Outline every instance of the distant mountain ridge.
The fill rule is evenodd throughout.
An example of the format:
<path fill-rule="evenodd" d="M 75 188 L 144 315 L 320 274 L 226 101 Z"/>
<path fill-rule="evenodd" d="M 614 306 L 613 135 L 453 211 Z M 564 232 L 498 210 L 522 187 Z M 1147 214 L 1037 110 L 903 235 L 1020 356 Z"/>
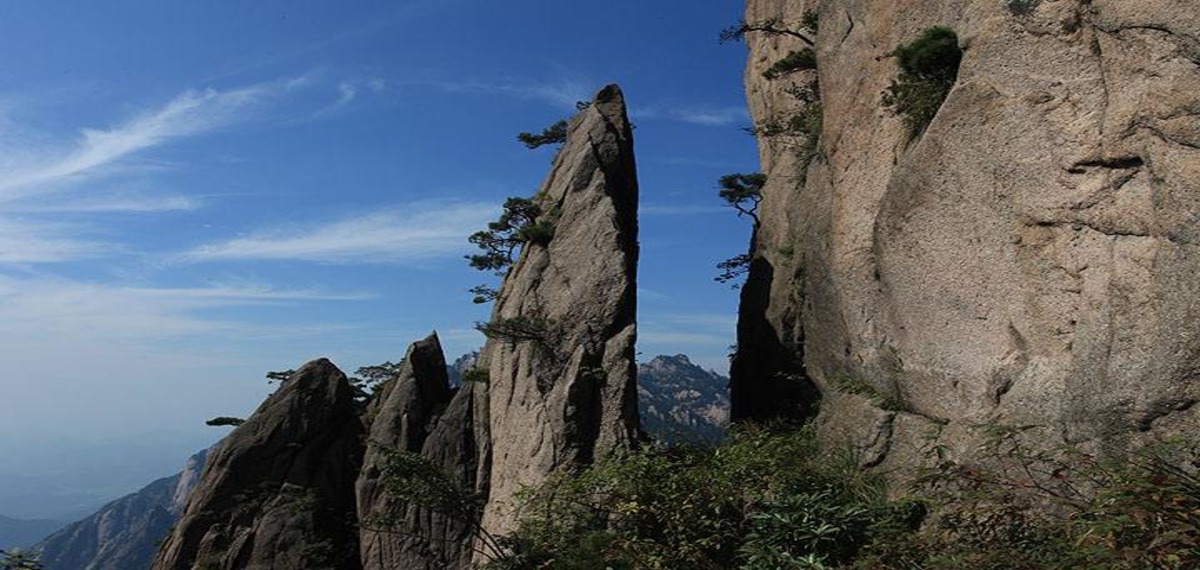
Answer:
<path fill-rule="evenodd" d="M 190 457 L 182 472 L 155 481 L 138 491 L 109 503 L 95 513 L 56 532 L 33 546 L 46 570 L 144 570 L 150 567 L 160 541 L 166 537 L 177 520 L 198 480 L 208 452 L 204 451 Z"/>
<path fill-rule="evenodd" d="M 704 369 L 692 363 L 686 355 L 680 354 L 673 356 L 662 355 L 638 366 L 638 396 L 643 430 L 657 439 L 669 442 L 689 441 L 714 442 L 724 437 L 729 418 L 730 402 L 728 392 L 729 379 L 713 371 Z"/>
<path fill-rule="evenodd" d="M 52 532 L 61 526 L 61 522 L 44 519 L 36 519 L 32 520 L 7 517 L 0 514 L 0 548 L 5 549 L 26 548 Z"/>
<path fill-rule="evenodd" d="M 458 387 L 462 385 L 462 377 L 468 371 L 478 366 L 480 355 L 480 351 L 472 351 L 461 356 L 446 367 L 451 387 Z"/>

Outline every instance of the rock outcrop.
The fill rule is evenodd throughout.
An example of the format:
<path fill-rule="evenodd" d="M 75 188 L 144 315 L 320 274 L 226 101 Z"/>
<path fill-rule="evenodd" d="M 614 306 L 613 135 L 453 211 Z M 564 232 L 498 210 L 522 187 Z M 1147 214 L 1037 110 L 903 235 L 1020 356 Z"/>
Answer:
<path fill-rule="evenodd" d="M 634 351 L 635 341 L 638 189 L 631 131 L 621 90 L 613 84 L 599 91 L 593 103 L 570 121 L 568 137 L 535 199 L 544 211 L 543 220 L 555 224 L 554 238 L 545 244 L 527 243 L 503 282 L 492 316 L 492 325 L 521 322 L 529 331 L 520 340 L 492 334 L 481 356 L 489 372 L 488 388 L 479 393 L 488 403 L 491 452 L 489 500 L 483 526 L 494 532 L 504 532 L 512 526 L 513 495 L 523 486 L 538 483 L 554 471 L 588 463 L 600 455 L 635 445 L 638 429 Z"/>
<path fill-rule="evenodd" d="M 354 488 L 362 454 L 362 428 L 351 388 L 344 374 L 326 359 L 305 364 L 212 452 L 184 514 L 156 557 L 155 570 L 236 569 L 310 570 L 315 569 L 358 570 L 359 565 Z"/>
<path fill-rule="evenodd" d="M 363 570 L 384 570 L 396 568 L 411 570 L 437 570 L 465 567 L 470 561 L 474 522 L 401 502 L 388 496 L 380 479 L 391 449 L 419 454 L 441 468 L 465 489 L 476 489 L 478 459 L 473 408 L 473 386 L 451 390 L 442 348 L 436 334 L 411 345 L 400 373 L 383 387 L 367 412 L 370 424 L 368 446 L 356 487 L 361 530 L 360 547 Z"/>
<path fill-rule="evenodd" d="M 724 437 L 729 418 L 728 378 L 710 370 L 706 370 L 692 363 L 686 355 L 680 354 L 673 356 L 660 355 L 638 366 L 638 400 L 642 429 L 654 439 L 670 442 L 716 442 Z"/>
<path fill-rule="evenodd" d="M 823 119 L 812 161 L 781 136 L 760 136 L 762 168 L 769 178 L 759 212 L 762 221 L 740 319 L 739 351 L 733 373 L 735 415 L 745 418 L 812 411 L 815 391 L 780 410 L 775 390 L 789 380 L 801 395 L 809 382 L 819 390 L 821 434 L 858 443 L 868 465 L 900 466 L 915 460 L 921 440 L 934 430 L 947 442 L 966 443 L 973 424 L 1049 425 L 1050 440 L 1122 446 L 1160 435 L 1197 433 L 1200 393 L 1200 175 L 1200 13 L 1179 1 L 1072 0 L 1020 2 L 849 0 L 750 0 L 745 17 L 750 24 L 774 20 L 798 31 L 806 9 L 820 16 L 815 48 L 817 69 L 767 80 L 763 71 L 805 43 L 789 34 L 748 33 L 747 95 L 756 123 L 787 118 L 798 111 L 791 87 L 818 79 Z M 880 101 L 898 69 L 890 51 L 938 25 L 955 29 L 964 53 L 956 84 L 928 128 L 915 138 Z"/>
<path fill-rule="evenodd" d="M 208 452 L 204 451 L 190 457 L 182 472 L 153 482 L 136 492 L 109 503 L 93 514 L 67 526 L 49 536 L 32 548 L 46 570 L 143 570 L 150 567 L 161 541 L 170 534 L 172 528 L 186 506 L 187 499 L 197 483 Z"/>
<path fill-rule="evenodd" d="M 313 361 L 299 370 L 214 452 L 180 522 L 156 559 L 155 570 L 216 569 L 456 570 L 468 568 L 479 551 L 496 545 L 478 541 L 479 528 L 501 535 L 512 528 L 514 493 L 524 485 L 536 484 L 557 470 L 586 465 L 598 456 L 636 446 L 638 435 L 634 343 L 636 338 L 637 186 L 630 127 L 621 90 L 609 85 L 570 122 L 568 137 L 535 201 L 543 213 L 537 222 L 555 226 L 551 239 L 526 243 L 500 289 L 491 325 L 521 323 L 523 337 L 492 337 L 478 359 L 487 374 L 474 373 L 459 387 L 452 386 L 439 340 L 435 334 L 411 346 L 399 374 L 381 387 L 360 419 L 347 378 L 326 360 Z M 418 500 L 406 502 L 389 488 L 385 475 L 395 456 L 448 474 L 459 488 L 481 499 L 482 511 L 467 507 L 472 516 L 443 512 Z M 473 357 L 455 365 L 477 367 Z"/>

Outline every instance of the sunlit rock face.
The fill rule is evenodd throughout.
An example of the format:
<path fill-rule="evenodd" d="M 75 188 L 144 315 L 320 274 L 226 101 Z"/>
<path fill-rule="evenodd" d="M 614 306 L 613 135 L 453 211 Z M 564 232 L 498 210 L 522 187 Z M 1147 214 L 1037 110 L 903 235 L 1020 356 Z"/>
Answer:
<path fill-rule="evenodd" d="M 481 357 L 490 374 L 487 390 L 480 393 L 488 405 L 490 444 L 490 495 L 483 526 L 498 534 L 513 528 L 514 495 L 522 486 L 538 483 L 555 470 L 588 463 L 599 456 L 635 445 L 638 429 L 636 394 L 635 341 L 638 189 L 631 130 L 622 93 L 615 85 L 600 90 L 593 103 L 571 120 L 567 139 L 535 199 L 556 229 L 549 243 L 528 243 L 505 278 L 493 311 L 493 324 L 522 318 L 541 329 L 540 338 L 515 342 L 501 338 L 489 339 Z"/>
<path fill-rule="evenodd" d="M 863 450 L 866 465 L 900 466 L 916 462 L 928 437 L 963 445 L 974 424 L 1049 425 L 1043 437 L 1101 447 L 1130 445 L 1152 437 L 1197 433 L 1200 360 L 1200 127 L 1200 13 L 1182 1 L 1077 0 L 1024 2 L 838 0 L 827 2 L 749 0 L 745 19 L 752 23 L 775 19 L 797 30 L 807 9 L 820 17 L 814 47 L 818 68 L 768 80 L 762 72 L 806 43 L 790 35 L 746 34 L 750 55 L 745 81 L 755 123 L 786 117 L 798 109 L 789 87 L 817 80 L 823 114 L 819 142 L 810 162 L 787 137 L 760 137 L 761 170 L 767 175 L 754 263 L 741 308 L 738 353 L 733 369 L 733 414 L 740 419 L 816 413 L 825 438 L 853 441 Z M 915 138 L 880 100 L 898 71 L 891 51 L 938 24 L 956 30 L 964 55 L 955 85 L 931 124 Z"/>

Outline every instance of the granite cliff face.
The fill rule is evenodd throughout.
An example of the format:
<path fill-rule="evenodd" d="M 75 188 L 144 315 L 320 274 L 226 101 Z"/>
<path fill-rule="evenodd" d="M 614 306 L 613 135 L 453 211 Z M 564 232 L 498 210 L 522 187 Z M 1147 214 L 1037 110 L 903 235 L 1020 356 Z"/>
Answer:
<path fill-rule="evenodd" d="M 490 442 L 490 494 L 483 525 L 492 532 L 501 534 L 512 527 L 513 494 L 524 485 L 536 484 L 556 470 L 589 463 L 597 456 L 635 445 L 638 429 L 634 351 L 636 336 L 636 267 L 638 255 L 637 209 L 638 191 L 631 130 L 622 92 L 614 84 L 599 91 L 593 103 L 570 121 L 568 136 L 536 198 L 556 232 L 548 244 L 528 243 L 504 280 L 492 316 L 492 324 L 522 320 L 541 330 L 531 340 L 491 337 L 481 355 L 490 376 L 487 390 L 480 391 L 488 406 Z"/>
<path fill-rule="evenodd" d="M 33 547 L 46 570 L 142 570 L 150 567 L 160 542 L 171 533 L 171 528 L 185 509 L 187 500 L 197 483 L 208 451 L 191 456 L 181 473 L 155 481 L 138 491 L 107 504 L 94 514 L 59 530 Z"/>
<path fill-rule="evenodd" d="M 230 570 L 247 568 L 308 570 L 320 568 L 359 569 L 354 488 L 362 453 L 362 428 L 350 386 L 344 374 L 325 358 L 305 364 L 214 450 L 178 524 L 160 550 L 153 567 L 159 570 L 205 568 Z"/>
<path fill-rule="evenodd" d="M 811 164 L 782 137 L 760 136 L 761 169 L 767 176 L 755 257 L 740 316 L 739 350 L 733 371 L 734 415 L 743 418 L 812 412 L 819 396 L 821 432 L 829 438 L 853 441 L 866 450 L 866 464 L 901 465 L 915 460 L 922 438 L 932 430 L 948 443 L 968 442 L 972 424 L 1046 424 L 1053 440 L 1121 446 L 1159 435 L 1195 433 L 1200 392 L 1200 281 L 1200 192 L 1200 15 L 1190 3 L 1174 1 L 1071 0 L 1024 2 L 837 0 L 749 0 L 745 19 L 752 23 L 775 19 L 797 30 L 807 9 L 820 16 L 815 48 L 817 70 L 767 80 L 764 70 L 805 43 L 789 35 L 747 34 L 750 54 L 745 83 L 752 114 L 759 124 L 797 112 L 789 87 L 817 79 L 824 120 Z M 901 121 L 881 105 L 881 95 L 897 72 L 891 51 L 938 24 L 955 29 L 964 53 L 956 84 L 925 133 L 911 140 Z"/>

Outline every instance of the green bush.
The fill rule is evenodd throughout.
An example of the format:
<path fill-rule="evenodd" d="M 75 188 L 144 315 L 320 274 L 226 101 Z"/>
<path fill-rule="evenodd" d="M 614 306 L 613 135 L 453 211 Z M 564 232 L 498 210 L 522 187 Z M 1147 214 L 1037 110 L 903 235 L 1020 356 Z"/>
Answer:
<path fill-rule="evenodd" d="M 847 457 L 823 454 L 810 429 L 778 431 L 744 426 L 727 442 L 717 447 L 659 447 L 601 462 L 578 474 L 563 474 L 524 495 L 519 532 L 508 542 L 513 548 L 510 558 L 487 568 L 530 569 L 616 568 L 631 569 L 817 568 L 822 566 L 796 566 L 805 560 L 812 564 L 838 564 L 852 558 L 881 528 L 911 524 L 910 503 L 887 503 L 881 481 L 860 472 Z"/>
<path fill-rule="evenodd" d="M 896 58 L 900 71 L 883 95 L 883 104 L 903 119 L 912 137 L 918 137 L 934 118 L 955 83 L 962 57 L 956 33 L 950 28 L 939 26 L 927 30 L 913 42 L 899 47 L 891 54 Z"/>
<path fill-rule="evenodd" d="M 477 323 L 475 328 L 484 334 L 488 339 L 499 340 L 511 344 L 528 341 L 544 344 L 553 344 L 552 332 L 556 324 L 551 320 L 539 317 L 525 316 L 518 316 L 510 318 L 500 318 L 488 323 Z"/>
<path fill-rule="evenodd" d="M 944 449 L 935 447 L 936 461 L 917 482 L 918 488 L 940 514 L 922 533 L 899 535 L 874 543 L 854 567 L 863 569 L 988 570 L 1068 570 L 1077 568 L 1119 570 L 1200 568 L 1200 479 L 1195 471 L 1200 462 L 1197 447 L 1176 442 L 1154 445 L 1135 451 L 1098 457 L 1069 444 L 1047 447 L 1027 443 L 1045 438 L 1050 432 L 1036 426 L 983 426 L 985 443 L 976 451 L 980 459 L 966 464 L 952 459 Z M 1039 438 L 1026 437 L 1033 430 L 1044 430 Z"/>
<path fill-rule="evenodd" d="M 818 446 L 810 428 L 787 430 L 740 427 L 728 441 L 716 447 L 658 447 L 603 461 L 577 474 L 563 473 L 523 495 L 519 530 L 502 541 L 505 554 L 485 568 L 489 570 L 566 570 L 602 568 L 637 570 L 706 569 L 775 570 L 779 569 L 948 570 L 1188 569 L 1200 567 L 1200 457 L 1195 448 L 1171 443 L 1101 460 L 1072 446 L 1042 448 L 1024 443 L 1028 428 L 988 427 L 980 463 L 964 464 L 949 459 L 945 449 L 934 446 L 931 465 L 910 491 L 914 499 L 890 500 L 879 478 L 859 471 L 852 455 Z"/>
<path fill-rule="evenodd" d="M 477 366 L 464 371 L 461 376 L 462 383 L 472 383 L 487 384 L 490 380 L 489 370 L 486 368 Z"/>
<path fill-rule="evenodd" d="M 762 73 L 763 77 L 769 80 L 773 80 L 795 72 L 809 70 L 813 70 L 817 68 L 815 52 L 810 48 L 803 48 L 805 49 L 790 52 L 787 56 L 777 61 Z"/>
<path fill-rule="evenodd" d="M 899 412 L 908 410 L 903 402 L 894 396 L 882 393 L 871 384 L 865 380 L 844 374 L 838 374 L 831 377 L 831 382 L 836 390 L 843 393 L 859 395 L 866 397 L 877 407 L 885 411 Z"/>
<path fill-rule="evenodd" d="M 568 135 L 569 125 L 566 120 L 560 120 L 545 129 L 539 134 L 524 132 L 517 134 L 517 140 L 530 149 L 535 149 L 545 145 L 553 144 L 558 145 L 565 143 Z"/>

